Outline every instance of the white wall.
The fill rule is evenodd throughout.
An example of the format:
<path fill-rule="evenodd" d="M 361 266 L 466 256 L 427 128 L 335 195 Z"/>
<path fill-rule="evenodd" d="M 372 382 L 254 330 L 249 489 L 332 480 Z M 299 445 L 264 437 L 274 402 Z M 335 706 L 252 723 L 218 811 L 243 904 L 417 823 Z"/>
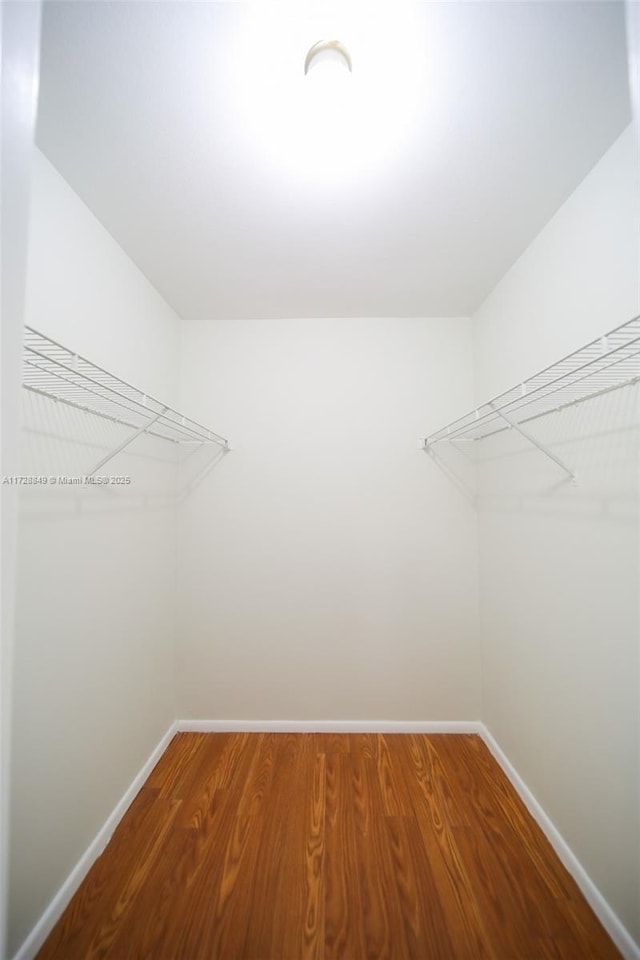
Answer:
<path fill-rule="evenodd" d="M 30 170 L 35 126 L 41 7 L 39 2 L 29 4 L 3 3 L 0 9 L 0 36 L 2 44 L 2 100 L 0 141 L 2 153 L 0 166 L 2 203 L 1 264 L 1 419 L 0 476 L 19 473 L 19 430 L 20 360 L 25 294 L 29 195 L 31 182 Z M 18 509 L 17 487 L 2 485 L 0 496 L 1 557 L 0 564 L 0 934 L 0 956 L 5 956 L 7 943 L 8 874 L 9 766 L 11 713 L 11 682 L 15 616 L 15 567 Z"/>
<path fill-rule="evenodd" d="M 637 152 L 640 157 L 640 5 L 634 0 L 626 0 L 626 22 L 628 57 L 629 81 L 633 118 L 633 125 Z M 640 509 L 638 515 L 638 578 L 637 582 L 638 618 L 640 624 Z M 637 814 L 638 826 L 638 860 L 640 863 L 640 804 L 638 804 Z M 637 892 L 637 901 L 636 908 L 637 914 L 640 918 L 640 883 Z M 640 692 L 640 655 L 638 661 L 638 689 Z M 640 443 L 638 449 L 638 475 L 640 478 Z M 640 791 L 640 757 L 638 767 L 639 793 Z M 640 703 L 638 713 L 638 722 L 640 726 Z M 640 417 L 640 398 L 638 409 Z"/>
<path fill-rule="evenodd" d="M 417 438 L 455 407 L 458 412 L 472 400 L 471 330 L 468 320 L 321 320 L 239 321 L 183 326 L 182 355 L 182 405 L 231 439 L 233 448 L 184 500 L 179 512 L 179 543 L 181 650 L 178 696 L 179 714 L 186 717 L 265 719 L 477 719 L 480 705 L 477 635 L 477 571 L 476 526 L 473 506 L 417 446 Z"/>
<path fill-rule="evenodd" d="M 527 444 L 507 435 L 483 443 L 479 470 L 480 580 L 484 721 L 631 934 L 640 941 L 639 735 L 638 510 L 638 387 L 624 389 L 536 423 L 532 431 L 577 470 L 578 485 L 567 484 L 555 466 Z M 638 200 L 638 160 L 631 128 L 622 135 L 493 291 L 474 317 L 477 402 L 482 402 L 566 353 L 639 314 L 640 222 Z"/>
<path fill-rule="evenodd" d="M 175 716 L 172 682 L 174 626 L 175 504 L 167 495 L 173 487 L 176 468 L 170 444 L 145 439 L 111 462 L 107 472 L 132 476 L 129 488 L 38 487 L 22 490 L 18 553 L 13 726 L 10 944 L 15 951 L 96 834 Z M 42 155 L 36 154 L 32 193 L 27 294 L 27 323 L 164 399 L 175 402 L 178 340 L 177 317 Z M 23 473 L 80 475 L 87 472 L 109 442 L 117 442 L 126 430 L 43 398 L 24 393 Z"/>
<path fill-rule="evenodd" d="M 637 156 L 633 146 L 633 130 L 627 129 L 506 274 L 474 316 L 477 400 L 485 401 L 510 386 L 521 377 L 531 374 L 638 314 L 638 242 Z"/>

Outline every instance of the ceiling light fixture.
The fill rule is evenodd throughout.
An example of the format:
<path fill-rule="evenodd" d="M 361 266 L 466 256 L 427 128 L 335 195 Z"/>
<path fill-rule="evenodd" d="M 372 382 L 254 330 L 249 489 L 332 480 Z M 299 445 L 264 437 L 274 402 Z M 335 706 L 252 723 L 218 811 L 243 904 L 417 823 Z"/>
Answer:
<path fill-rule="evenodd" d="M 311 68 L 321 63 L 338 63 L 352 73 L 352 62 L 349 52 L 341 42 L 337 40 L 323 40 L 314 44 L 309 50 L 306 56 L 304 66 L 304 74 L 306 75 Z"/>
<path fill-rule="evenodd" d="M 392 8 L 375 0 L 326 0 L 313 4 L 284 0 L 277 4 L 246 3 L 229 5 L 242 10 L 234 37 L 235 47 L 229 59 L 233 72 L 227 87 L 234 99 L 229 101 L 238 135 L 248 143 L 247 162 L 283 181 L 287 190 L 307 189 L 313 202 L 323 189 L 351 191 L 350 196 L 367 189 L 367 184 L 388 177 L 393 183 L 399 168 L 411 154 L 412 145 L 429 127 L 435 101 L 432 73 L 438 57 L 437 30 L 426 31 L 424 19 L 436 17 L 440 4 L 397 3 Z"/>

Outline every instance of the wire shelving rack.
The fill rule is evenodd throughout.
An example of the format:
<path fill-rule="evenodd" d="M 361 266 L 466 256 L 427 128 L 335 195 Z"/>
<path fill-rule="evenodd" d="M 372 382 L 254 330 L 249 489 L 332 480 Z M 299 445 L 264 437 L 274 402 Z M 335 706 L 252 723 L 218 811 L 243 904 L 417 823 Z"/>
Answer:
<path fill-rule="evenodd" d="M 422 439 L 423 446 L 426 450 L 443 441 L 479 441 L 513 428 L 532 443 L 574 479 L 574 474 L 549 448 L 535 439 L 525 426 L 540 418 L 640 381 L 640 315 L 572 353 L 510 389 Z"/>
<path fill-rule="evenodd" d="M 24 333 L 22 386 L 29 391 L 129 428 L 134 431 L 91 468 L 87 475 L 92 475 L 139 436 L 146 434 L 177 444 L 217 444 L 227 452 L 230 448 L 228 440 L 194 420 L 183 415 L 173 408 L 32 328 L 27 326 Z"/>

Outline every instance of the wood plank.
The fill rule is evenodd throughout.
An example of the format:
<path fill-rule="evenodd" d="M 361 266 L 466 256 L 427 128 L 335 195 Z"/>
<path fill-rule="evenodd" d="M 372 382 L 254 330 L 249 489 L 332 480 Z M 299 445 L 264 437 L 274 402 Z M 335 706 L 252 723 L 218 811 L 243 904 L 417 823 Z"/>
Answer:
<path fill-rule="evenodd" d="M 205 959 L 216 956 L 211 930 L 216 912 L 215 908 L 224 878 L 225 865 L 234 867 L 234 859 L 238 854 L 239 833 L 236 829 L 237 813 L 249 774 L 260 746 L 260 737 L 244 733 L 232 735 L 225 743 L 215 768 L 211 768 L 190 818 L 194 838 L 183 859 L 185 874 L 181 890 L 177 895 L 171 921 L 162 943 L 161 957 L 167 960 L 191 960 L 195 957 Z M 249 817 L 243 834 L 245 842 L 251 837 Z"/>
<path fill-rule="evenodd" d="M 417 824 L 414 817 L 391 817 L 387 820 L 393 864 L 408 947 L 408 957 L 456 957 L 455 949 L 449 932 L 446 912 L 441 901 L 441 896 L 429 861 L 424 852 Z"/>
<path fill-rule="evenodd" d="M 394 742 L 395 736 L 377 735 L 376 766 L 384 813 L 388 816 L 396 817 L 409 814 L 412 810 L 410 800 L 405 790 L 401 792 L 399 788 L 399 782 L 394 771 L 398 758 L 398 744 Z"/>
<path fill-rule="evenodd" d="M 443 815 L 431 767 L 426 761 L 419 735 L 403 737 L 398 746 L 405 756 L 401 767 L 405 773 L 407 786 L 411 794 L 417 826 L 428 862 L 433 874 L 457 960 L 488 960 L 495 957 L 481 908 L 473 891 L 463 859 L 454 839 L 452 826 Z"/>
<path fill-rule="evenodd" d="M 325 899 L 324 876 L 326 786 L 325 767 L 327 758 L 323 753 L 315 756 L 311 797 L 308 806 L 306 833 L 306 882 L 305 886 L 306 900 L 304 912 L 303 949 L 300 956 L 306 958 L 322 958 L 324 954 L 324 905 Z"/>
<path fill-rule="evenodd" d="M 208 943 L 206 956 L 243 960 L 246 931 L 245 925 L 247 904 L 251 902 L 253 887 L 253 874 L 257 865 L 258 847 L 256 839 L 261 829 L 260 818 L 254 817 L 235 817 L 230 838 L 225 852 L 221 879 L 217 888 L 217 895 L 213 890 L 209 914 L 201 925 L 203 931 L 199 941 Z"/>
<path fill-rule="evenodd" d="M 149 777 L 146 785 L 159 791 L 160 797 L 179 798 L 185 791 L 182 787 L 188 788 L 188 784 L 195 774 L 200 751 L 208 748 L 210 742 L 205 734 L 177 733 L 171 741 L 167 749 L 154 768 Z"/>
<path fill-rule="evenodd" d="M 348 960 L 366 956 L 361 907 L 362 900 L 360 889 L 355 829 L 355 816 L 348 781 L 351 774 L 350 761 L 347 754 L 333 754 L 326 757 L 325 848 L 324 868 L 325 878 L 325 957 L 329 960 Z"/>
<path fill-rule="evenodd" d="M 328 755 L 336 753 L 348 753 L 350 748 L 349 745 L 349 734 L 327 733 L 314 734 L 315 747 L 316 751 Z"/>
<path fill-rule="evenodd" d="M 275 956 L 295 956 L 297 951 L 289 945 L 293 937 L 296 941 L 297 950 L 301 949 L 301 932 L 306 901 L 306 802 L 312 789 L 311 761 L 314 756 L 311 737 L 306 734 L 280 734 L 269 798 L 264 811 L 264 823 L 258 843 L 259 847 L 252 894 L 252 908 L 247 917 L 243 960 L 264 960 L 265 944 L 269 944 Z"/>
<path fill-rule="evenodd" d="M 426 760 L 430 773 L 430 779 L 445 819 L 452 827 L 469 825 L 468 809 L 456 770 L 449 761 L 447 750 L 447 745 L 455 735 L 440 735 L 422 736 L 417 737 L 417 742 Z"/>
<path fill-rule="evenodd" d="M 259 745 L 259 740 L 247 734 L 214 734 L 202 748 L 197 760 L 198 768 L 196 773 L 191 775 L 189 793 L 185 796 L 179 823 L 180 827 L 198 827 L 206 813 L 211 797 L 219 790 L 223 790 L 232 782 L 238 767 L 242 763 L 244 769 L 247 760 L 246 751 L 251 750 L 251 760 Z"/>
<path fill-rule="evenodd" d="M 163 947 L 171 943 L 175 936 L 177 905 L 184 891 L 199 868 L 199 860 L 196 852 L 195 831 L 177 827 L 169 836 L 163 854 L 156 862 L 147 879 L 147 883 L 136 907 L 122 923 L 108 955 L 112 957 L 152 957 L 156 960 L 167 956 Z"/>
<path fill-rule="evenodd" d="M 262 812 L 269 793 L 274 773 L 277 747 L 277 735 L 271 733 L 255 735 L 257 746 L 253 762 L 244 785 L 237 812 L 237 816 L 241 818 L 258 816 Z"/>
<path fill-rule="evenodd" d="M 366 956 L 383 960 L 408 956 L 408 948 L 390 843 L 383 806 L 383 801 L 378 775 L 377 764 L 353 751 L 349 759 L 356 831 L 356 845 L 362 916 L 364 931 Z"/>
<path fill-rule="evenodd" d="M 350 752 L 356 753 L 365 759 L 377 760 L 377 742 L 378 735 L 374 733 L 357 733 L 348 735 L 349 745 Z"/>
<path fill-rule="evenodd" d="M 471 827 L 452 827 L 453 836 L 461 858 L 464 863 L 468 889 L 481 909 L 484 933 L 488 936 L 492 952 L 497 957 L 516 957 L 524 944 L 538 939 L 538 932 L 530 922 L 526 912 L 522 908 L 521 891 L 515 890 L 500 870 L 498 858 L 492 854 L 484 838 Z"/>
<path fill-rule="evenodd" d="M 192 782 L 192 795 L 183 801 L 184 807 L 176 821 L 174 831 L 168 842 L 164 857 L 159 861 L 149 879 L 144 899 L 136 916 L 122 926 L 120 935 L 114 944 L 113 956 L 118 957 L 120 951 L 136 949 L 139 955 L 175 960 L 183 949 L 190 949 L 195 939 L 198 951 L 203 930 L 201 915 L 208 916 L 205 906 L 214 881 L 206 863 L 211 847 L 218 851 L 221 837 L 227 841 L 234 815 L 233 801 L 239 799 L 243 792 L 244 776 L 251 764 L 259 741 L 243 734 L 232 744 L 227 734 L 211 736 L 199 764 L 200 776 L 198 783 Z M 218 785 L 229 781 L 228 766 L 237 767 L 238 779 L 235 793 Z"/>

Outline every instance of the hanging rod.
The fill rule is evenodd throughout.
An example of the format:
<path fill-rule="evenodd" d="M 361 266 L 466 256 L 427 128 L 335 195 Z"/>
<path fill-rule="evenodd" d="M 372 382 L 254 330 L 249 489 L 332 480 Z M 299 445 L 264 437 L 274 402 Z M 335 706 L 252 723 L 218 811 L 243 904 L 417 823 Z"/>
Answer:
<path fill-rule="evenodd" d="M 426 450 L 442 441 L 479 441 L 510 429 L 516 429 L 573 478 L 573 473 L 557 456 L 523 429 L 524 425 L 540 418 L 640 381 L 640 315 L 577 350 L 510 389 L 422 439 L 421 443 Z"/>
<path fill-rule="evenodd" d="M 227 452 L 230 448 L 228 440 L 129 383 L 119 378 L 66 347 L 26 325 L 24 337 L 22 386 L 29 391 L 133 429 L 133 433 L 93 467 L 90 476 L 139 436 L 144 433 L 175 443 L 217 444 Z"/>

